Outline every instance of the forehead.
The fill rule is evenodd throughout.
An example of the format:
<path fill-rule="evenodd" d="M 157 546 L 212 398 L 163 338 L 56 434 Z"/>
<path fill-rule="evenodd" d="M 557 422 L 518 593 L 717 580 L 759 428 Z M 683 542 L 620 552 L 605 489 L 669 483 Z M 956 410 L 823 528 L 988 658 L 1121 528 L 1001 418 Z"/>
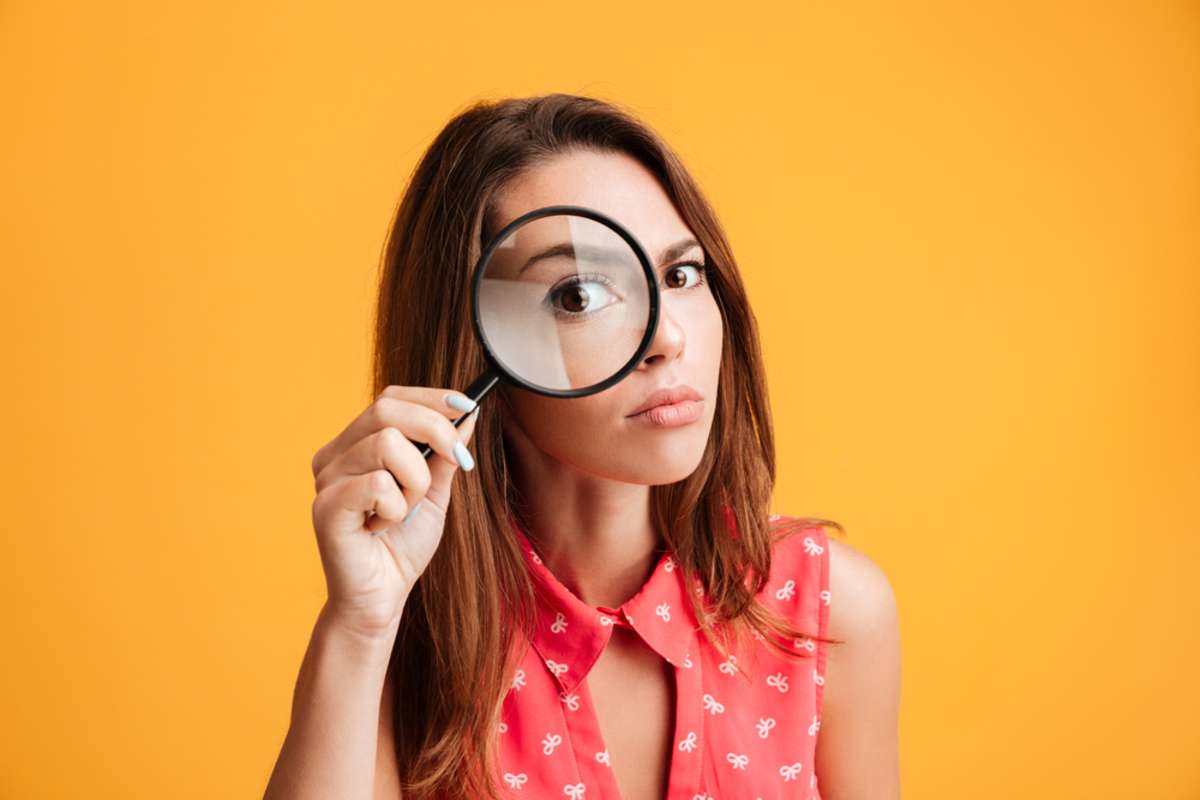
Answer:
<path fill-rule="evenodd" d="M 657 179 L 633 157 L 621 152 L 599 152 L 578 150 L 557 155 L 523 172 L 507 184 L 497 199 L 498 229 L 525 213 L 545 206 L 562 204 L 583 206 L 607 214 L 631 232 L 655 260 L 665 248 L 692 234 Z"/>

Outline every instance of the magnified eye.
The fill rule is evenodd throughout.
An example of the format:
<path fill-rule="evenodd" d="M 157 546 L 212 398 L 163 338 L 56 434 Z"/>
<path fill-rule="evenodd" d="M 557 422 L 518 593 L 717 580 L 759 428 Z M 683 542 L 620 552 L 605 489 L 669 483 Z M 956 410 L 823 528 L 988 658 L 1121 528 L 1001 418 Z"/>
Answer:
<path fill-rule="evenodd" d="M 567 320 L 580 319 L 596 312 L 618 300 L 612 289 L 612 283 L 605 275 L 596 275 L 583 275 L 573 278 L 553 289 L 547 294 L 546 303 L 558 318 Z"/>

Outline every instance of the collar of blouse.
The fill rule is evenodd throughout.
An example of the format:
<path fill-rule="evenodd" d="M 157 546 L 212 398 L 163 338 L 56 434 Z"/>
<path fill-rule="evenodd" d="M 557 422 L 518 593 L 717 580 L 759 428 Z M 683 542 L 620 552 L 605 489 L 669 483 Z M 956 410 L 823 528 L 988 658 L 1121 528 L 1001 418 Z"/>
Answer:
<path fill-rule="evenodd" d="M 696 653 L 698 623 L 690 607 L 681 570 L 669 548 L 661 554 L 650 577 L 638 592 L 618 608 L 594 607 L 585 603 L 559 581 L 547 567 L 527 536 L 514 519 L 513 529 L 533 579 L 537 601 L 536 627 L 531 643 L 546 664 L 564 694 L 572 692 L 588 673 L 610 639 L 614 625 L 634 631 L 645 643 L 675 667 L 690 666 L 690 656 Z M 698 593 L 703 589 L 697 580 L 693 589 Z"/>

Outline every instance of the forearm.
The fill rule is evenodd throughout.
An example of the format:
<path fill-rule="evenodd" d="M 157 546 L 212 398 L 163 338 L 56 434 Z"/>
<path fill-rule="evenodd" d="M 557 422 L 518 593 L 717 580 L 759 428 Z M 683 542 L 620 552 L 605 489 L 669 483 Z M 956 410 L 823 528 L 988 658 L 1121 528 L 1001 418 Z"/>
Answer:
<path fill-rule="evenodd" d="M 264 800 L 301 800 L 335 798 L 342 800 L 372 800 L 382 687 L 394 638 L 364 636 L 337 622 L 323 606 L 297 677 L 289 728 L 264 796 Z"/>

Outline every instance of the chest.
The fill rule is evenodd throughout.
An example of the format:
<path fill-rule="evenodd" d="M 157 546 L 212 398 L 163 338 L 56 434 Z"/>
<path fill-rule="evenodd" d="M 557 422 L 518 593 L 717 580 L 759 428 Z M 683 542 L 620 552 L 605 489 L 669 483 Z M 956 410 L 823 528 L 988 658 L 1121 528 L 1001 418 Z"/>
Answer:
<path fill-rule="evenodd" d="M 675 701 L 674 668 L 653 651 L 633 632 L 623 628 L 614 628 L 612 637 L 586 679 L 596 717 L 612 770 L 623 800 L 659 800 L 666 795 L 675 722 Z"/>
<path fill-rule="evenodd" d="M 816 666 L 811 659 L 783 662 L 762 653 L 736 662 L 752 671 L 747 678 L 716 651 L 695 641 L 677 666 L 666 660 L 633 631 L 618 626 L 593 662 L 571 661 L 568 651 L 542 653 L 529 646 L 503 703 L 496 776 L 511 799 L 532 798 L 577 800 L 693 800 L 696 796 L 772 800 L 819 800 L 813 768 L 818 718 Z M 581 663 L 588 673 L 564 692 L 554 675 Z"/>

